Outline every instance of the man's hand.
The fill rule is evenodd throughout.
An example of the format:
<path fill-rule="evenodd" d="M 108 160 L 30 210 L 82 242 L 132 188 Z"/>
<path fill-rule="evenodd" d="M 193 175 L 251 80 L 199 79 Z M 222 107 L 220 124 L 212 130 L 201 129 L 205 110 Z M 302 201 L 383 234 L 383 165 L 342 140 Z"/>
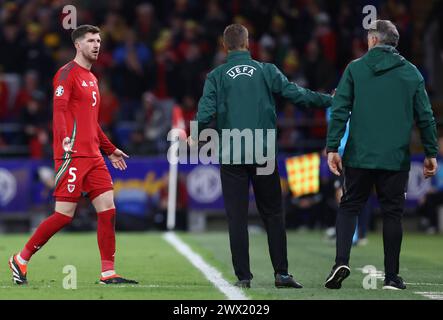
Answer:
<path fill-rule="evenodd" d="M 336 175 L 336 176 L 340 176 L 342 171 L 342 162 L 341 158 L 339 154 L 335 152 L 332 152 L 328 153 L 328 164 L 330 171 Z"/>
<path fill-rule="evenodd" d="M 426 179 L 433 177 L 437 173 L 437 169 L 438 167 L 436 158 L 426 158 L 424 162 L 424 164 L 423 173 Z"/>
<path fill-rule="evenodd" d="M 108 156 L 114 168 L 118 169 L 122 171 L 126 169 L 127 167 L 127 165 L 124 159 L 125 158 L 129 158 L 129 156 L 119 149 L 116 149 L 113 153 Z"/>
<path fill-rule="evenodd" d="M 73 145 L 70 138 L 69 137 L 65 137 L 62 142 L 62 146 L 65 152 L 69 153 L 71 153 L 69 154 L 77 152 L 74 150 L 72 150 Z"/>

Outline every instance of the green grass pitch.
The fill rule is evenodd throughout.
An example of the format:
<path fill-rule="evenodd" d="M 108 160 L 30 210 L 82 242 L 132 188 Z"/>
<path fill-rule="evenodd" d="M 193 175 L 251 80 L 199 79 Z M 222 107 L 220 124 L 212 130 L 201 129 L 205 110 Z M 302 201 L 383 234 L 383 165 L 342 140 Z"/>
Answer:
<path fill-rule="evenodd" d="M 140 281 L 140 285 L 111 287 L 98 284 L 100 265 L 95 233 L 62 233 L 55 236 L 31 261 L 28 270 L 29 285 L 21 287 L 13 285 L 7 261 L 10 255 L 20 249 L 27 239 L 28 235 L 0 235 L 0 299 L 113 299 L 222 300 L 226 297 L 210 283 L 199 270 L 193 266 L 168 243 L 164 240 L 162 233 L 118 233 L 117 238 L 116 266 L 119 273 L 123 276 Z M 428 299 L 416 292 L 430 292 L 443 295 L 443 236 L 429 236 L 406 233 L 404 237 L 401 264 L 401 275 L 408 284 L 408 289 L 402 292 L 381 290 L 382 280 L 378 281 L 376 290 L 366 290 L 361 286 L 365 275 L 357 269 L 367 265 L 372 265 L 383 271 L 383 252 L 381 234 L 371 234 L 368 246 L 353 248 L 351 260 L 351 276 L 345 281 L 342 290 L 333 291 L 323 288 L 323 283 L 332 266 L 335 249 L 333 245 L 324 241 L 322 233 L 298 232 L 288 232 L 288 253 L 290 272 L 306 287 L 300 290 L 288 289 L 276 289 L 273 285 L 273 273 L 268 253 L 265 233 L 254 233 L 250 234 L 250 246 L 251 266 L 254 277 L 251 289 L 243 292 L 251 299 L 385 299 Z M 227 233 L 223 232 L 196 234 L 181 233 L 178 235 L 210 264 L 222 272 L 225 279 L 232 283 L 235 279 L 232 269 Z M 77 271 L 77 290 L 63 290 L 63 279 L 68 275 L 63 273 L 63 268 L 67 265 L 75 266 Z"/>

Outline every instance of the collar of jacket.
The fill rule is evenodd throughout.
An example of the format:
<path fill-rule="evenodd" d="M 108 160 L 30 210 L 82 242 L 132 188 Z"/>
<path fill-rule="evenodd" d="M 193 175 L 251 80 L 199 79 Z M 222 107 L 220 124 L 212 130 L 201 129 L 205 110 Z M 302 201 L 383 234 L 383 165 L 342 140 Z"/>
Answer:
<path fill-rule="evenodd" d="M 375 47 L 368 51 L 362 59 L 373 72 L 375 74 L 380 74 L 404 65 L 405 64 L 405 60 L 398 52 L 393 46 L 380 45 Z"/>
<path fill-rule="evenodd" d="M 375 50 L 379 49 L 380 50 L 392 51 L 390 52 L 398 53 L 398 51 L 395 47 L 388 45 L 383 45 L 379 44 L 381 45 L 377 45 L 370 49 L 369 51 Z"/>
<path fill-rule="evenodd" d="M 249 51 L 243 51 L 237 50 L 239 51 L 232 51 L 228 53 L 227 59 L 228 61 L 241 58 L 242 59 L 247 58 L 251 59 L 251 55 Z"/>

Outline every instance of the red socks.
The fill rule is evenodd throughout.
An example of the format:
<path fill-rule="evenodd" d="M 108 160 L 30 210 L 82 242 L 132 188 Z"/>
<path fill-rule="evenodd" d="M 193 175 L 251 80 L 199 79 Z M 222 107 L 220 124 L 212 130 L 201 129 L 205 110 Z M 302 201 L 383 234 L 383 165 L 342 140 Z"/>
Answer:
<path fill-rule="evenodd" d="M 115 209 L 111 209 L 98 213 L 97 218 L 97 239 L 101 257 L 102 267 L 102 272 L 110 271 L 114 270 L 115 238 Z M 37 251 L 56 233 L 71 222 L 72 218 L 57 212 L 55 213 L 43 221 L 39 226 L 20 253 L 20 257 L 27 261 L 29 261 L 33 254 Z"/>
<path fill-rule="evenodd" d="M 97 236 L 98 244 L 100 252 L 102 265 L 102 272 L 114 270 L 115 239 L 115 212 L 116 212 L 115 208 L 101 212 L 97 214 Z"/>
<path fill-rule="evenodd" d="M 24 260 L 29 261 L 33 254 L 37 251 L 56 233 L 72 221 L 73 218 L 57 212 L 55 212 L 42 222 L 27 243 L 21 252 L 20 255 Z"/>

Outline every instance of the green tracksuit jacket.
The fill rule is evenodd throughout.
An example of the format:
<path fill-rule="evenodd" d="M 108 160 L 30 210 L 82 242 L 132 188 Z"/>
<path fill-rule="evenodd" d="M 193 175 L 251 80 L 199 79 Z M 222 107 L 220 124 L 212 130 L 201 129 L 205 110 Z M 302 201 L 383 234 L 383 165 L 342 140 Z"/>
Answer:
<path fill-rule="evenodd" d="M 263 129 L 265 134 L 267 129 L 276 129 L 276 109 L 273 94 L 278 94 L 288 99 L 298 106 L 325 108 L 330 107 L 332 103 L 332 99 L 330 95 L 318 93 L 300 87 L 287 79 L 274 64 L 258 62 L 252 59 L 248 51 L 233 51 L 228 54 L 227 61 L 209 73 L 205 82 L 203 93 L 198 105 L 198 110 L 196 118 L 200 131 L 205 128 L 215 119 L 216 129 L 220 136 L 223 129 L 237 129 L 241 131 L 245 129 Z M 233 162 L 224 164 L 245 164 L 245 159 L 242 154 L 241 163 Z M 267 151 L 266 134 L 263 143 L 263 150 Z M 241 149 L 244 150 L 244 144 Z"/>
<path fill-rule="evenodd" d="M 328 152 L 337 150 L 350 118 L 350 126 L 349 137 L 344 151 L 343 165 L 355 168 L 377 169 L 399 171 L 406 171 L 410 169 L 410 141 L 414 120 L 419 128 L 424 149 L 427 157 L 436 157 L 438 151 L 436 125 L 428 96 L 426 92 L 424 80 L 418 69 L 399 54 L 396 49 L 390 46 L 376 46 L 361 58 L 350 63 L 346 69 L 338 87 L 334 98 L 328 130 L 327 144 Z"/>

